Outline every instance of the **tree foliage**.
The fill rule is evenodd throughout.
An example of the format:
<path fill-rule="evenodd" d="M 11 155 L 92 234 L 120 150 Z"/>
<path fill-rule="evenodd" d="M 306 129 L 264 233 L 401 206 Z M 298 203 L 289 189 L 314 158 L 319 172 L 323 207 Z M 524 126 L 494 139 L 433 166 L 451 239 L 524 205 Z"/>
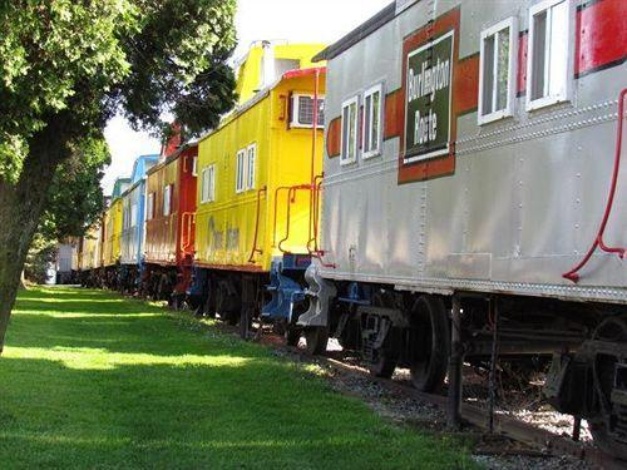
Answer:
<path fill-rule="evenodd" d="M 224 63 L 236 43 L 232 23 L 235 6 L 234 0 L 57 0 L 53 1 L 13 0 L 0 4 L 0 27 L 3 32 L 0 43 L 0 174 L 7 181 L 16 182 L 29 149 L 29 139 L 48 124 L 51 117 L 65 110 L 72 110 L 67 125 L 70 138 L 80 138 L 102 129 L 108 118 L 121 109 L 136 127 L 159 129 L 161 112 L 168 110 L 178 114 L 177 119 L 196 133 L 216 125 L 219 115 L 231 107 L 234 101 L 234 76 Z"/>
<path fill-rule="evenodd" d="M 87 155 L 89 146 L 101 138 L 106 121 L 116 112 L 123 112 L 135 126 L 157 131 L 163 126 L 159 119 L 163 111 L 171 111 L 182 126 L 193 134 L 215 126 L 219 116 L 235 103 L 235 82 L 233 72 L 223 64 L 236 44 L 233 26 L 235 0 L 12 0 L 0 2 L 0 187 L 0 302 L 0 353 L 27 252 L 47 203 L 55 206 L 55 196 L 49 197 L 50 186 L 63 193 L 65 177 L 73 171 L 94 171 L 71 162 L 78 155 Z M 60 165 L 71 165 L 62 170 L 62 178 L 53 183 L 53 176 Z M 56 230 L 72 224 L 58 219 Z M 78 177 L 78 181 L 85 182 L 90 179 Z M 58 201 L 67 201 L 61 193 Z"/>
<path fill-rule="evenodd" d="M 73 148 L 71 157 L 58 167 L 48 193 L 48 201 L 41 218 L 38 232 L 47 240 L 62 240 L 68 237 L 81 237 L 91 225 L 95 222 L 104 209 L 104 195 L 100 185 L 104 172 L 104 167 L 110 163 L 110 156 L 108 147 L 103 138 L 86 138 Z"/>

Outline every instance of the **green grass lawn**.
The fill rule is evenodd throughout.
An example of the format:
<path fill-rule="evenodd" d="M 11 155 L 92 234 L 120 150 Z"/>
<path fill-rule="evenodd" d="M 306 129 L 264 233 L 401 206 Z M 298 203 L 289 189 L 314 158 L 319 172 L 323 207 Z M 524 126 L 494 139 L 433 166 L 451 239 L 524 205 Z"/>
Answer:
<path fill-rule="evenodd" d="M 291 469 L 474 468 L 465 450 L 444 439 L 437 439 L 388 424 L 356 399 L 347 398 L 331 390 L 324 380 L 287 361 L 275 357 L 269 349 L 241 340 L 168 313 L 160 308 L 99 291 L 60 288 L 50 289 L 38 288 L 21 293 L 13 313 L 4 354 L 0 358 L 0 468 L 124 468 Z"/>

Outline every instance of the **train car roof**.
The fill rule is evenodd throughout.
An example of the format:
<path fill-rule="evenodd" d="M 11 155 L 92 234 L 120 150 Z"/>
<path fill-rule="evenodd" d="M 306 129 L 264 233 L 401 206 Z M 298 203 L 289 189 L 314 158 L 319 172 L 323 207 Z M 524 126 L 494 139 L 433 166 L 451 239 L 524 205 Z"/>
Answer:
<path fill-rule="evenodd" d="M 333 59 L 359 42 L 395 18 L 396 14 L 396 2 L 392 2 L 386 7 L 374 16 L 322 51 L 315 56 L 312 60 L 314 62 Z"/>
<path fill-rule="evenodd" d="M 219 130 L 224 126 L 232 121 L 236 117 L 243 113 L 257 104 L 270 94 L 270 92 L 277 87 L 284 81 L 313 75 L 326 73 L 326 66 L 321 67 L 314 67 L 290 70 L 284 73 L 268 86 L 260 90 L 250 99 L 244 103 L 236 106 L 221 118 L 220 122 L 217 127 L 208 131 L 200 136 L 199 142 L 207 138 Z"/>
<path fill-rule="evenodd" d="M 135 185 L 139 181 L 144 178 L 150 168 L 154 166 L 158 162 L 159 154 L 150 154 L 148 155 L 142 155 L 137 158 L 134 163 L 133 168 L 131 179 L 131 185 Z"/>
<path fill-rule="evenodd" d="M 197 138 L 193 138 L 177 147 L 175 151 L 161 158 L 160 161 L 149 169 L 146 173 L 146 175 L 150 175 L 156 172 L 160 169 L 169 164 L 181 155 L 185 151 L 192 148 L 197 147 L 199 142 Z"/>

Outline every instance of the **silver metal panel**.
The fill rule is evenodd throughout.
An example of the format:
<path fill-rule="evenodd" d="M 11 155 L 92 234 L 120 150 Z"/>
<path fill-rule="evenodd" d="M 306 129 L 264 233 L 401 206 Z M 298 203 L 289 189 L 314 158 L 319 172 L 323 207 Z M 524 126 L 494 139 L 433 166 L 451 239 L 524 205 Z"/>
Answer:
<path fill-rule="evenodd" d="M 398 137 L 384 142 L 384 155 L 341 167 L 339 158 L 325 158 L 325 188 L 322 221 L 322 243 L 328 262 L 337 264 L 336 268 L 320 268 L 325 278 L 390 284 L 400 289 L 451 293 L 454 289 L 627 303 L 627 265 L 612 254 L 595 253 L 577 286 L 561 276 L 579 261 L 595 238 L 605 207 L 613 163 L 618 93 L 627 85 L 626 64 L 573 80 L 574 92 L 570 102 L 530 112 L 525 110 L 525 97 L 518 98 L 514 117 L 479 127 L 476 112 L 457 118 L 456 167 L 454 175 L 421 182 L 398 185 Z M 333 59 L 328 64 L 326 114 L 331 119 L 341 115 L 341 102 L 383 80 L 386 92 L 401 88 L 402 39 L 426 24 L 435 9 L 437 16 L 459 5 L 460 1 L 440 1 L 422 0 L 402 12 L 399 16 Z M 528 28 L 528 7 L 536 1 L 461 1 L 460 58 L 478 53 L 481 30 L 515 14 L 521 30 Z M 624 215 L 627 211 L 627 168 L 621 173 L 615 205 L 604 237 L 609 245 L 627 246 Z"/>

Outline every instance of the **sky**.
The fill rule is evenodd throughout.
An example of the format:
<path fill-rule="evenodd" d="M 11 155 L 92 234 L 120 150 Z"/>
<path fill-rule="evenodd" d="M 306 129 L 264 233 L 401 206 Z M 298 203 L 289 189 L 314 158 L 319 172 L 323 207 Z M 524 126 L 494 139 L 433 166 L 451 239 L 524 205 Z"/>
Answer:
<path fill-rule="evenodd" d="M 393 1 L 391 0 L 285 0 L 238 0 L 238 7 L 235 21 L 238 39 L 238 46 L 234 54 L 235 58 L 244 55 L 250 44 L 257 40 L 286 40 L 292 42 L 319 42 L 331 44 L 371 17 Z M 122 117 L 115 117 L 110 121 L 104 133 L 112 155 L 112 163 L 106 171 L 102 184 L 106 194 L 110 194 L 115 178 L 130 176 L 135 158 L 140 155 L 156 153 L 160 153 L 160 142 L 145 133 L 134 132 Z"/>

